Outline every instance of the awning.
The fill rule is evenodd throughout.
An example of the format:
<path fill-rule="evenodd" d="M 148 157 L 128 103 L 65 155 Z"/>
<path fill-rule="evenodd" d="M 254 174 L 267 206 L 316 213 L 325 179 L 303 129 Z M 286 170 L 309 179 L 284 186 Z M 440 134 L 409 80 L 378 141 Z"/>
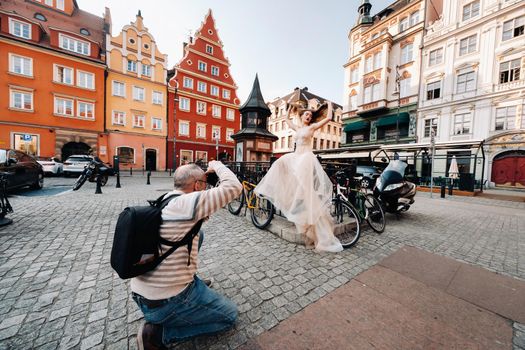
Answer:
<path fill-rule="evenodd" d="M 401 112 L 403 113 L 399 113 L 399 119 L 397 114 L 393 114 L 385 116 L 380 117 L 377 121 L 376 126 L 385 126 L 394 125 L 398 122 L 396 121 L 399 120 L 399 124 L 405 124 L 409 122 L 409 113 L 405 112 Z"/>
<path fill-rule="evenodd" d="M 369 122 L 362 120 L 358 120 L 349 123 L 344 126 L 344 132 L 348 132 L 353 131 L 367 129 L 369 126 Z"/>
<path fill-rule="evenodd" d="M 318 155 L 323 159 L 343 159 L 362 158 L 369 158 L 371 153 L 367 152 L 343 152 L 341 153 L 321 154 Z"/>

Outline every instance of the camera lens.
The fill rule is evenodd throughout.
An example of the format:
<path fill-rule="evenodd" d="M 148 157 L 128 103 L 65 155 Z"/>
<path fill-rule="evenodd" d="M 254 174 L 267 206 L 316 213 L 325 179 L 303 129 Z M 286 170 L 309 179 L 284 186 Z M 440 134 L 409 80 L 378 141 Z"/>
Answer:
<path fill-rule="evenodd" d="M 212 186 L 216 186 L 216 185 L 218 181 L 219 180 L 217 174 L 213 172 L 207 174 L 207 183 L 211 185 Z"/>

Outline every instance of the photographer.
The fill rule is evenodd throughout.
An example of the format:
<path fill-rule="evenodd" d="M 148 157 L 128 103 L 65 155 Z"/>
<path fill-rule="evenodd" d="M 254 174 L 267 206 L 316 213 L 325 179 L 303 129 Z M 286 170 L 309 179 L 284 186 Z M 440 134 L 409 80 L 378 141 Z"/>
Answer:
<path fill-rule="evenodd" d="M 205 282 L 197 277 L 198 249 L 191 249 L 191 257 L 186 246 L 181 246 L 155 269 L 132 279 L 131 284 L 134 299 L 143 313 L 146 321 L 139 329 L 137 339 L 139 349 L 165 349 L 168 344 L 200 335 L 222 331 L 232 327 L 237 317 L 237 309 L 234 303 L 208 287 Z M 160 229 L 161 237 L 171 241 L 181 240 L 199 220 L 205 219 L 240 195 L 242 187 L 235 175 L 219 161 L 210 161 L 206 173 L 198 166 L 194 164 L 180 166 L 174 173 L 174 190 L 166 195 L 181 194 L 169 202 L 162 212 L 163 222 Z M 207 174 L 215 173 L 220 181 L 219 186 L 206 190 Z M 192 245 L 200 247 L 203 234 L 201 230 L 194 240 Z M 170 247 L 163 246 L 163 250 Z"/>

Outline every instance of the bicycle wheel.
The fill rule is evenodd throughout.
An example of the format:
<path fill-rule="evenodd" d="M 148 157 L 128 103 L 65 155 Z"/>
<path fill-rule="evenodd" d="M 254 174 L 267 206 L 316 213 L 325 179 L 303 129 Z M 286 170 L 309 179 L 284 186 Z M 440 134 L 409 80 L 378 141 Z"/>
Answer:
<path fill-rule="evenodd" d="M 269 200 L 258 196 L 256 198 L 256 208 L 251 209 L 251 218 L 252 222 L 257 228 L 261 229 L 265 229 L 269 225 L 273 218 L 275 211 L 274 207 Z"/>
<path fill-rule="evenodd" d="M 238 215 L 240 212 L 244 204 L 245 199 L 244 198 L 244 190 L 243 190 L 238 198 L 235 199 L 227 205 L 228 209 L 229 212 L 234 215 Z"/>
<path fill-rule="evenodd" d="M 81 174 L 76 181 L 73 187 L 73 191 L 75 191 L 79 189 L 85 182 L 88 178 L 89 175 L 85 171 L 81 173 Z"/>
<path fill-rule="evenodd" d="M 385 215 L 382 207 L 378 200 L 371 194 L 367 194 L 365 198 L 365 206 L 367 213 L 366 219 L 369 225 L 372 229 L 378 233 L 382 233 L 384 231 L 386 224 Z"/>
<path fill-rule="evenodd" d="M 356 244 L 360 236 L 360 220 L 354 208 L 347 203 L 337 199 L 333 201 L 331 208 L 331 213 L 336 225 L 334 230 L 334 234 L 339 240 L 344 248 L 348 248 Z"/>

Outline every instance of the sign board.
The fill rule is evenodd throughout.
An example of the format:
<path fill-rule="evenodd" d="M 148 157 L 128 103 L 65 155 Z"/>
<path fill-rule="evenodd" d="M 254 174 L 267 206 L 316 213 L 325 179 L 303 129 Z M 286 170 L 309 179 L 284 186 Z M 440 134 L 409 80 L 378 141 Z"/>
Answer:
<path fill-rule="evenodd" d="M 23 134 L 23 141 L 31 141 L 32 139 L 32 135 L 28 134 Z"/>

